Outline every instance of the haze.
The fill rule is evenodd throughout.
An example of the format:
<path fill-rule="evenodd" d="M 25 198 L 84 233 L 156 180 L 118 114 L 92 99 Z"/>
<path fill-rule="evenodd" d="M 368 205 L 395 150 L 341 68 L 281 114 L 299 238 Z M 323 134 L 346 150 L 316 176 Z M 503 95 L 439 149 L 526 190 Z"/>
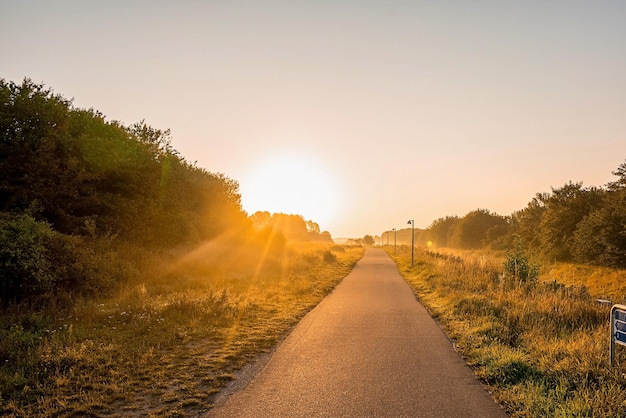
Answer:
<path fill-rule="evenodd" d="M 185 158 L 212 172 L 220 172 L 240 182 L 244 208 L 250 213 L 260 210 L 302 214 L 336 237 L 359 237 L 405 226 L 408 219 L 415 219 L 415 227 L 426 227 L 437 218 L 484 208 L 505 216 L 524 207 L 535 194 L 574 180 L 600 187 L 613 179 L 612 173 L 626 158 L 626 2 L 622 1 L 418 1 L 220 1 L 48 2 L 44 1 L 0 2 L 0 77 L 18 82 L 26 76 L 74 99 L 74 106 L 99 109 L 108 119 L 130 124 L 143 119 L 157 129 L 172 129 L 172 144 Z"/>

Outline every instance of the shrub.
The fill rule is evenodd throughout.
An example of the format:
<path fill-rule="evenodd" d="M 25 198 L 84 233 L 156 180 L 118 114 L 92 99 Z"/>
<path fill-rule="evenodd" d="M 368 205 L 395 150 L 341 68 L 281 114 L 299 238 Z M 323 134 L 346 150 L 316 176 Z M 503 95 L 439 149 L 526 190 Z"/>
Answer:
<path fill-rule="evenodd" d="M 116 257 L 116 253 L 110 248 L 110 243 L 103 239 L 90 239 L 83 237 L 66 235 L 53 230 L 49 224 L 35 220 L 31 215 L 6 215 L 0 218 L 0 305 L 28 300 L 32 302 L 43 296 L 59 295 L 59 292 L 66 292 L 70 295 L 75 293 L 95 295 L 104 295 L 116 286 L 120 280 L 128 276 L 128 264 Z"/>
<path fill-rule="evenodd" d="M 46 294 L 53 286 L 53 277 L 50 273 L 50 263 L 47 257 L 47 252 L 45 241 L 54 233 L 47 223 L 39 222 L 29 215 L 24 214 L 16 217 L 9 217 L 0 220 L 0 293 L 1 301 L 5 304 L 11 301 L 18 301 L 27 296 Z"/>
<path fill-rule="evenodd" d="M 88 238 L 77 236 L 72 236 L 54 232 L 47 237 L 45 241 L 47 258 L 50 263 L 50 273 L 54 279 L 54 290 L 67 292 L 71 294 L 96 295 L 100 296 L 108 294 L 113 289 L 123 280 L 127 278 L 131 269 L 127 260 L 112 249 L 110 241 L 104 238 Z"/>
<path fill-rule="evenodd" d="M 506 258 L 504 262 L 504 273 L 509 277 L 511 277 L 520 284 L 527 283 L 534 283 L 537 281 L 539 274 L 539 265 L 530 262 L 527 255 L 523 252 L 521 238 L 519 235 L 514 235 L 514 249 L 510 249 L 507 251 Z"/>
<path fill-rule="evenodd" d="M 337 262 L 337 257 L 332 251 L 328 250 L 323 253 L 323 259 L 325 263 L 333 263 Z"/>

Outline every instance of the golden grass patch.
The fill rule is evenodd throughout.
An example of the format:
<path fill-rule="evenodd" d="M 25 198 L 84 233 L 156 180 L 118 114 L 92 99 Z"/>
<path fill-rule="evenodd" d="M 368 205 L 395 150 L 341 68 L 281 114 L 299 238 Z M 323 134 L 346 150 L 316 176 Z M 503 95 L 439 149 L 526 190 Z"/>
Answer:
<path fill-rule="evenodd" d="M 68 416 L 72 415 L 113 416 L 137 415 L 164 416 L 198 414 L 208 410 L 216 393 L 233 378 L 233 373 L 257 355 L 270 349 L 351 270 L 363 253 L 363 248 L 316 243 L 277 245 L 270 243 L 249 241 L 208 243 L 187 253 L 153 256 L 143 254 L 137 276 L 112 298 L 99 300 L 82 299 L 75 302 L 71 309 L 55 312 L 6 310 L 0 320 L 0 414 L 8 416 Z"/>
<path fill-rule="evenodd" d="M 503 255 L 457 252 L 417 252 L 415 267 L 410 267 L 410 248 L 402 248 L 394 257 L 402 274 L 424 304 L 440 322 L 462 355 L 513 417 L 562 417 L 583 416 L 626 417 L 626 350 L 618 349 L 617 367 L 610 367 L 608 355 L 609 335 L 609 308 L 594 301 L 604 295 L 618 298 L 625 293 L 624 271 L 562 264 L 543 268 L 538 282 L 520 284 L 502 274 Z"/>

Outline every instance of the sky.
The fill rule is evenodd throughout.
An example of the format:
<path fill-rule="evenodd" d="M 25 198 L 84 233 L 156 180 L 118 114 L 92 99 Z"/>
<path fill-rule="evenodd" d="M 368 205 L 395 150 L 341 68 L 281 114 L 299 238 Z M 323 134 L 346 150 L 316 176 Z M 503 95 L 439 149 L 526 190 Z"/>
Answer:
<path fill-rule="evenodd" d="M 505 216 L 524 208 L 537 193 L 548 192 L 571 181 L 599 187 L 614 179 L 612 173 L 626 158 L 626 2 L 621 0 L 473 0 L 404 1 L 400 0 L 297 0 L 63 1 L 0 0 L 0 78 L 17 82 L 27 77 L 72 100 L 75 107 L 99 109 L 107 118 L 129 125 L 142 120 L 154 128 L 171 130 L 173 147 L 187 160 L 211 172 L 219 172 L 239 182 L 243 208 L 250 214 L 258 210 L 300 214 L 337 238 L 376 235 L 393 228 L 404 229 L 411 218 L 417 228 L 425 228 L 438 218 L 463 215 L 480 208 Z"/>

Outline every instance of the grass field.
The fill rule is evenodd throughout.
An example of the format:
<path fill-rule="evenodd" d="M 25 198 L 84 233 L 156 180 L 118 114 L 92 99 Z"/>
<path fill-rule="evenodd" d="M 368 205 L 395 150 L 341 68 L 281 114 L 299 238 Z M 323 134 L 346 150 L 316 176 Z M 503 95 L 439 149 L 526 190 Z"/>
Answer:
<path fill-rule="evenodd" d="M 214 396 L 233 376 L 240 367 L 260 353 L 268 351 L 307 312 L 320 302 L 350 270 L 363 253 L 363 248 L 338 246 L 330 244 L 298 244 L 273 247 L 266 243 L 230 246 L 227 242 L 212 242 L 185 254 L 136 257 L 137 273 L 135 279 L 123 287 L 115 297 L 100 300 L 86 299 L 73 300 L 72 308 L 59 308 L 52 302 L 43 309 L 21 306 L 3 311 L 0 321 L 0 416 L 181 416 L 194 415 L 209 410 Z"/>
<path fill-rule="evenodd" d="M 363 253 L 363 248 L 318 244 L 279 245 L 274 247 L 261 243 L 245 245 L 216 241 L 182 254 L 162 256 L 129 254 L 138 272 L 114 297 L 99 300 L 79 298 L 67 309 L 51 301 L 45 308 L 36 309 L 23 305 L 3 311 L 0 320 L 0 416 L 190 416 L 209 411 L 214 397 L 244 364 L 271 348 L 348 273 Z M 399 247 L 393 259 L 422 302 L 442 324 L 458 350 L 513 417 L 626 417 L 626 349 L 618 347 L 617 368 L 608 364 L 608 308 L 595 302 L 598 297 L 624 302 L 626 271 L 569 264 L 542 266 L 538 283 L 521 285 L 502 274 L 503 255 L 494 253 L 446 251 L 417 253 L 415 266 L 411 268 L 409 248 Z"/>
<path fill-rule="evenodd" d="M 496 254 L 417 251 L 415 267 L 410 267 L 410 249 L 404 246 L 393 255 L 402 274 L 428 309 L 441 323 L 458 350 L 513 417 L 626 417 L 626 348 L 618 347 L 618 361 L 615 368 L 609 365 L 609 308 L 596 302 L 596 298 L 608 298 L 615 302 L 623 302 L 626 292 L 625 271 L 559 264 L 542 268 L 538 282 L 522 284 L 502 274 L 503 257 Z"/>

